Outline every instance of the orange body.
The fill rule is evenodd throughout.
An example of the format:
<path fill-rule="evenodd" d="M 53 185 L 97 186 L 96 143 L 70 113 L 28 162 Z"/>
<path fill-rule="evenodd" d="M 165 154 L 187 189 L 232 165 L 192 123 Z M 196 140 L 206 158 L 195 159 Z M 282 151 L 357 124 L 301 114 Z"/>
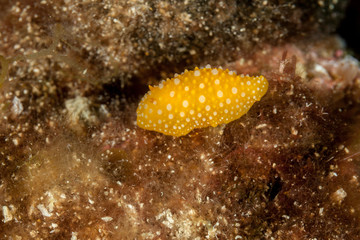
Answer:
<path fill-rule="evenodd" d="M 150 90 L 142 99 L 137 110 L 137 125 L 142 128 L 159 132 L 167 135 L 178 136 L 185 135 L 195 128 L 202 128 L 210 126 L 214 127 L 223 123 L 227 123 L 239 118 L 247 112 L 255 102 L 260 100 L 267 91 L 268 87 L 268 82 L 263 76 L 253 77 L 236 75 L 235 73 L 226 69 L 205 67 L 201 69 L 196 68 L 192 71 L 186 71 L 180 75 L 175 74 L 174 78 L 168 79 L 153 87 L 149 86 Z"/>

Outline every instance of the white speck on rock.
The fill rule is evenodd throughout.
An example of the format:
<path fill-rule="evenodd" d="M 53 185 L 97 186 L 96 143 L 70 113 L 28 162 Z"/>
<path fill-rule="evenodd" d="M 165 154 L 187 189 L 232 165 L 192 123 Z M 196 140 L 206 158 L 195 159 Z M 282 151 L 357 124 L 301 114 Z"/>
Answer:
<path fill-rule="evenodd" d="M 71 239 L 72 240 L 77 240 L 77 234 L 79 233 L 76 232 L 72 232 Z"/>
<path fill-rule="evenodd" d="M 171 209 L 167 209 L 167 210 L 163 212 L 156 216 L 156 220 L 162 219 L 163 217 L 164 221 L 163 219 L 162 223 L 169 228 L 172 228 L 174 223 L 173 215 L 172 214 L 170 210 Z"/>
<path fill-rule="evenodd" d="M 329 75 L 327 70 L 321 65 L 317 64 L 315 64 L 314 68 L 314 72 L 315 71 L 325 76 L 328 76 Z"/>
<path fill-rule="evenodd" d="M 78 96 L 74 98 L 66 100 L 65 102 L 65 106 L 67 111 L 68 119 L 71 124 L 77 125 L 80 120 L 85 120 L 83 121 L 88 122 L 93 123 L 97 121 L 97 117 L 93 114 L 90 108 L 91 104 L 91 102 L 89 99 L 85 97 Z"/>
<path fill-rule="evenodd" d="M 346 191 L 342 188 L 339 188 L 339 189 L 335 191 L 332 195 L 332 199 L 339 204 L 341 204 L 341 203 L 345 198 L 347 195 Z"/>
<path fill-rule="evenodd" d="M 113 220 L 113 218 L 109 216 L 106 216 L 101 218 L 104 222 L 109 222 Z"/>
<path fill-rule="evenodd" d="M 2 209 L 3 214 L 4 218 L 3 222 L 5 223 L 10 221 L 13 220 L 13 216 L 11 212 L 7 206 L 3 206 Z"/>
<path fill-rule="evenodd" d="M 20 115 L 23 110 L 24 109 L 22 104 L 19 98 L 15 96 L 13 99 L 12 104 L 13 102 L 13 104 L 11 108 L 12 113 L 16 116 Z"/>
<path fill-rule="evenodd" d="M 43 204 L 39 204 L 38 206 L 37 204 L 37 207 L 40 211 L 44 217 L 51 217 L 52 215 L 46 208 Z"/>

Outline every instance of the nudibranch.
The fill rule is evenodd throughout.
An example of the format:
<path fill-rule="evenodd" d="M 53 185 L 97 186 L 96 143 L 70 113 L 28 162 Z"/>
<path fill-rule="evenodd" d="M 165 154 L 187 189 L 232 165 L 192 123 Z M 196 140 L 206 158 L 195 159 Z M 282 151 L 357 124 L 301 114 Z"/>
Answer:
<path fill-rule="evenodd" d="M 268 82 L 265 77 L 261 76 L 254 77 L 239 75 L 232 71 L 222 69 L 221 67 L 217 68 L 212 68 L 208 65 L 204 68 L 196 68 L 191 71 L 186 70 L 181 75 L 175 74 L 173 78 L 162 81 L 156 87 L 149 86 L 150 90 L 142 99 L 137 108 L 137 125 L 142 128 L 155 131 L 160 132 L 166 135 L 179 136 L 185 135 L 196 128 L 202 128 L 210 126 L 215 127 L 220 124 L 228 123 L 239 118 L 248 112 L 252 105 L 263 97 L 267 91 L 268 87 Z"/>

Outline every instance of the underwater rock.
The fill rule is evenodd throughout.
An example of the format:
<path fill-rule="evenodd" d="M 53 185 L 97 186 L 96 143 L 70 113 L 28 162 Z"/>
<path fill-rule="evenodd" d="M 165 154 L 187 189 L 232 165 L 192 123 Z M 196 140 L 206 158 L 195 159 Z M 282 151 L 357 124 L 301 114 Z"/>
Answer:
<path fill-rule="evenodd" d="M 127 1 L 117 4 L 111 1 L 98 3 L 63 1 L 19 2 L 3 5 L 1 23 L 0 55 L 5 55 L 1 71 L 7 75 L 1 87 L 0 104 L 0 235 L 2 239 L 294 239 L 360 239 L 359 165 L 360 155 L 359 123 L 360 103 L 360 72 L 358 60 L 350 56 L 341 38 L 327 35 L 336 27 L 347 1 L 297 1 L 284 3 L 277 1 L 255 1 L 248 5 L 234 1 L 173 1 Z M 269 82 L 267 94 L 242 117 L 225 125 L 196 129 L 180 138 L 138 128 L 136 124 L 136 107 L 149 82 L 159 84 L 161 79 L 196 65 L 204 67 L 207 63 L 250 76 L 263 75 Z"/>

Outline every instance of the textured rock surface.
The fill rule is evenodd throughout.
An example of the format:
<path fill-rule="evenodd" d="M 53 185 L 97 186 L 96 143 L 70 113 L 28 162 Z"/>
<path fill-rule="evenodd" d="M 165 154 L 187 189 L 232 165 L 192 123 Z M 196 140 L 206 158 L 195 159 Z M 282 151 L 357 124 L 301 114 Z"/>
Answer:
<path fill-rule="evenodd" d="M 40 2 L 22 1 L 8 4 L 3 11 L 1 31 L 2 37 L 1 44 L 2 54 L 10 57 L 39 50 L 50 45 L 56 32 L 56 24 L 61 24 L 63 28 L 60 37 L 62 41 L 61 50 L 67 54 L 67 63 L 77 70 L 87 70 L 89 80 L 96 82 L 107 82 L 112 79 L 121 82 L 139 79 L 149 81 L 148 77 L 182 71 L 185 66 L 190 67 L 208 64 L 221 64 L 234 60 L 241 54 L 246 54 L 264 43 L 277 44 L 305 36 L 328 33 L 334 30 L 342 14 L 347 1 L 317 1 L 293 0 L 282 3 L 275 1 L 202 1 L 162 1 L 158 0 L 148 1 L 114 1 L 108 0 L 101 3 L 65 1 L 50 1 L 44 0 Z"/>
<path fill-rule="evenodd" d="M 347 54 L 342 40 L 329 34 L 336 26 L 345 7 L 346 1 L 254 1 L 250 4 L 227 1 L 186 1 L 125 1 L 118 5 L 113 2 L 96 3 L 87 1 L 74 5 L 72 1 L 30 1 L 8 2 L 1 11 L 0 52 L 2 56 L 2 82 L 0 101 L 0 238 L 5 239 L 290 239 L 356 239 L 360 237 L 359 154 L 360 71 L 358 61 Z M 180 139 L 141 129 L 135 125 L 137 104 L 148 83 L 157 83 L 160 79 L 196 65 L 203 66 L 208 63 L 251 75 L 264 75 L 269 81 L 269 91 L 245 116 L 224 126 L 196 130 Z"/>

